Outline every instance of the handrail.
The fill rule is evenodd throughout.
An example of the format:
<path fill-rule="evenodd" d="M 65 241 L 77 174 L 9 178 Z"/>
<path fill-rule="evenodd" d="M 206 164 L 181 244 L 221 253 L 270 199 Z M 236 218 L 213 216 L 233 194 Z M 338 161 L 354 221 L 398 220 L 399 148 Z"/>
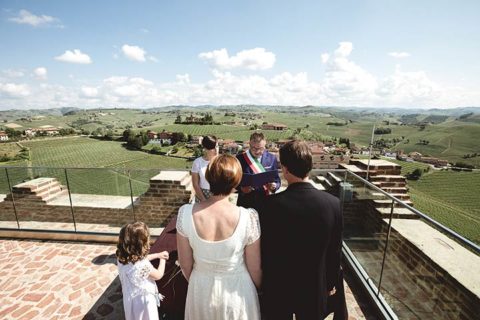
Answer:
<path fill-rule="evenodd" d="M 114 170 L 132 170 L 132 168 L 122 167 L 59 167 L 37 166 L 9 166 L 1 165 L 0 169 L 6 168 L 7 169 L 59 169 L 57 170 L 66 169 L 68 170 L 72 169 L 95 170 L 107 170 L 105 169 Z M 138 171 L 149 171 L 153 170 L 168 171 L 190 171 L 189 169 L 183 168 L 133 168 L 133 170 Z"/>

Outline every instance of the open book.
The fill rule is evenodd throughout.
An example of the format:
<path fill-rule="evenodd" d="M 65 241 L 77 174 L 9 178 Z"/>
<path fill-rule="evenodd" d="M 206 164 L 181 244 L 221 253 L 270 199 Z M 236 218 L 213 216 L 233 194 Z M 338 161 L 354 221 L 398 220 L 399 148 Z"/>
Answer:
<path fill-rule="evenodd" d="M 268 183 L 275 182 L 276 176 L 277 178 L 278 172 L 275 170 L 255 174 L 243 173 L 242 179 L 240 183 L 240 186 L 245 186 L 260 187 Z"/>

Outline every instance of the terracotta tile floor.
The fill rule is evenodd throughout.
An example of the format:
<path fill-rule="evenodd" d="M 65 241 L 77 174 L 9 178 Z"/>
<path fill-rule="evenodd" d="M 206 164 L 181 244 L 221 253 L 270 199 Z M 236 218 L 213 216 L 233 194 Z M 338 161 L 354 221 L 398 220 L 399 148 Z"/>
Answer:
<path fill-rule="evenodd" d="M 115 248 L 114 244 L 94 244 L 61 242 L 0 239 L 0 315 L 0 319 L 123 319 L 123 310 L 121 288 L 116 269 L 114 253 Z M 347 277 L 346 289 L 350 320 L 363 319 L 375 319 L 368 307 L 356 294 L 360 291 L 354 287 L 354 294 L 348 285 L 353 282 Z"/>

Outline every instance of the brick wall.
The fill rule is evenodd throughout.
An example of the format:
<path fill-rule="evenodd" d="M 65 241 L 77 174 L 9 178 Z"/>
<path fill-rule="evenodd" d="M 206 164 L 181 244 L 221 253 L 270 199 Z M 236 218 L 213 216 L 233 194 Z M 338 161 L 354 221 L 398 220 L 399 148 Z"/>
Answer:
<path fill-rule="evenodd" d="M 133 221 L 134 215 L 137 220 L 143 221 L 152 226 L 163 226 L 167 224 L 172 215 L 176 213 L 181 205 L 188 203 L 191 197 L 191 178 L 189 173 L 184 171 L 165 171 L 150 179 L 150 186 L 146 193 L 140 196 L 134 203 L 133 211 L 131 205 L 121 208 L 115 208 L 95 207 L 94 199 L 88 206 L 74 206 L 73 211 L 76 223 L 106 224 L 118 226 Z M 71 223 L 73 220 L 70 206 L 51 205 L 41 199 L 35 200 L 15 197 L 15 190 L 13 196 L 14 197 L 18 219 L 24 221 L 63 222 Z M 12 201 L 6 200 L 0 203 L 0 220 L 5 221 L 11 221 L 15 218 Z M 11 194 L 6 197 L 11 199 Z"/>

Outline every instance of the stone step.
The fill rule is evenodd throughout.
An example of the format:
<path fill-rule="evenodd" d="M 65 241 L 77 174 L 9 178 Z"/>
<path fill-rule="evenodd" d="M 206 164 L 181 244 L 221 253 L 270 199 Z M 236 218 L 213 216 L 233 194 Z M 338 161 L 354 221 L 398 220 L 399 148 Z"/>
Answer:
<path fill-rule="evenodd" d="M 408 192 L 408 188 L 406 187 L 382 187 L 380 188 L 386 192 L 393 194 L 406 194 Z"/>
<path fill-rule="evenodd" d="M 394 182 L 396 181 L 391 182 L 387 181 L 372 181 L 372 185 L 373 184 L 381 188 L 386 187 L 404 187 L 406 186 L 406 182 L 405 181 L 399 182 L 401 181 Z"/>
<path fill-rule="evenodd" d="M 13 194 L 13 198 L 15 201 L 30 202 L 41 202 L 45 203 L 54 199 L 55 199 L 60 196 L 67 195 L 69 190 L 65 189 L 58 189 L 51 193 L 47 192 L 45 192 L 40 195 L 34 193 L 28 194 L 19 194 L 15 193 Z M 5 199 L 6 201 L 10 201 L 12 200 L 12 194 L 8 194 L 6 198 Z"/>
<path fill-rule="evenodd" d="M 390 193 L 388 193 L 392 196 L 400 200 L 406 200 L 410 199 L 410 196 L 408 194 Z M 377 197 L 381 199 L 383 196 L 383 198 L 386 196 L 379 192 L 373 192 L 372 195 L 373 197 L 377 198 Z"/>
<path fill-rule="evenodd" d="M 327 177 L 332 183 L 333 181 L 333 184 L 337 184 L 343 181 L 343 179 L 338 176 L 334 173 L 332 172 L 328 172 Z"/>
<path fill-rule="evenodd" d="M 370 177 L 371 182 L 372 181 L 385 182 L 405 182 L 405 177 L 401 175 L 379 175 Z"/>
<path fill-rule="evenodd" d="M 378 199 L 373 201 L 376 208 L 389 207 L 391 206 L 392 202 L 392 200 L 388 199 Z M 410 206 L 413 206 L 413 204 L 411 200 L 403 200 L 401 201 Z M 399 203 L 395 202 L 394 206 L 397 207 L 402 207 Z"/>
<path fill-rule="evenodd" d="M 66 187 L 59 184 L 52 188 L 46 188 L 40 192 L 36 192 L 35 195 L 41 197 L 43 197 L 58 193 L 59 193 L 66 189 Z"/>
<path fill-rule="evenodd" d="M 68 195 L 68 190 L 66 189 L 62 190 L 61 191 L 54 194 L 52 194 L 46 197 L 42 198 L 42 202 L 43 201 L 47 203 L 58 198 L 59 197 L 63 196 Z"/>
<path fill-rule="evenodd" d="M 420 217 L 411 211 L 407 208 L 403 207 L 394 207 L 393 212 L 393 218 L 398 218 L 419 219 Z M 376 210 L 381 214 L 382 218 L 389 218 L 391 213 L 391 207 L 377 207 Z"/>
<path fill-rule="evenodd" d="M 31 192 L 39 191 L 40 190 L 44 187 L 49 185 L 52 184 L 58 183 L 58 180 L 55 178 L 36 178 L 16 185 L 12 187 L 12 190 L 27 190 Z"/>
<path fill-rule="evenodd" d="M 313 181 L 317 182 L 323 185 L 323 187 L 328 189 L 328 188 L 332 187 L 332 183 L 327 179 L 323 176 L 319 175 L 320 176 L 315 176 L 313 179 Z"/>

